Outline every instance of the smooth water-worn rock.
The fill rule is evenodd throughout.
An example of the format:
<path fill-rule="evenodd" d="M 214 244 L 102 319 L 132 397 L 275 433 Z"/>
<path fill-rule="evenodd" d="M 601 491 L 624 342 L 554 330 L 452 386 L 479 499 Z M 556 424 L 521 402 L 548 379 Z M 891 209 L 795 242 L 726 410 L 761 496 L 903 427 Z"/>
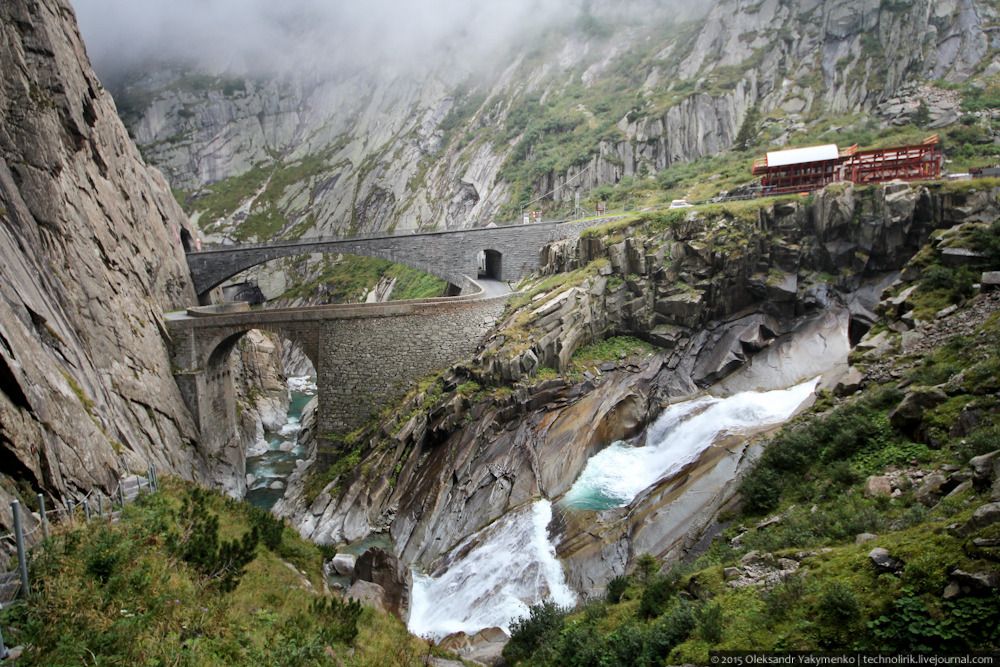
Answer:
<path fill-rule="evenodd" d="M 113 490 L 118 476 L 156 464 L 161 472 L 206 481 L 223 462 L 215 452 L 198 451 L 196 429 L 172 376 L 163 312 L 196 303 L 184 257 L 183 241 L 193 238 L 186 219 L 161 174 L 147 167 L 117 115 L 115 105 L 91 69 L 69 3 L 64 0 L 29 0 L 0 3 L 0 264 L 3 268 L 0 291 L 0 445 L 5 463 L 0 475 L 62 499 L 95 489 Z M 9 503 L 15 484 L 0 484 L 0 525 L 9 526 Z"/>

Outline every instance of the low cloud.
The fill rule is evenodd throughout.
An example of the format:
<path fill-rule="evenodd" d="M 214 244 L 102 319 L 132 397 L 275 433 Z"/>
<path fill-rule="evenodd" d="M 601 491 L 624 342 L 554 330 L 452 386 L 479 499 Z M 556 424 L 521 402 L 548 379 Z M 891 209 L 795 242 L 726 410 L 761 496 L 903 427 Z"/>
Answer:
<path fill-rule="evenodd" d="M 72 0 L 90 56 L 102 78 L 108 83 L 150 62 L 176 62 L 214 73 L 252 74 L 329 73 L 369 70 L 420 71 L 448 65 L 468 70 L 491 62 L 520 40 L 531 41 L 553 26 L 573 23 L 584 10 L 603 17 L 622 13 L 622 6 L 631 6 L 634 18 L 683 6 L 678 0 L 365 0 L 164 0 Z"/>

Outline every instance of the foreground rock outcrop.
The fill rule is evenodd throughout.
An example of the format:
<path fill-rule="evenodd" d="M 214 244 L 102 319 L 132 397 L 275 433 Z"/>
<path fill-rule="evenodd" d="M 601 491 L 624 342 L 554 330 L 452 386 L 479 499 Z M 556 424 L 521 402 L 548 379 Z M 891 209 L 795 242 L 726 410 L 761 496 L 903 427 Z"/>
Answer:
<path fill-rule="evenodd" d="M 113 101 L 92 72 L 69 4 L 64 0 L 27 0 L 0 4 L 0 267 L 0 460 L 0 525 L 9 525 L 9 501 L 15 497 L 32 498 L 39 490 L 59 499 L 94 489 L 112 490 L 118 476 L 156 463 L 161 471 L 201 480 L 213 463 L 198 457 L 195 428 L 172 377 L 163 312 L 196 302 L 181 248 L 186 219 L 159 173 L 147 168 L 119 119 Z"/>

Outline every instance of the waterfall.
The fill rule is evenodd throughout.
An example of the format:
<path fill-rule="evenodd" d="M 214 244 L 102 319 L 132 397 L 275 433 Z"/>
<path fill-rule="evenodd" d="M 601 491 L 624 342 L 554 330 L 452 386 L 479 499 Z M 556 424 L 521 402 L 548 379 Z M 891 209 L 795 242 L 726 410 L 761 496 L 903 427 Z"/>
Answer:
<path fill-rule="evenodd" d="M 814 391 L 818 377 L 789 389 L 763 392 L 743 392 L 724 398 L 706 396 L 670 405 L 647 431 L 644 446 L 633 446 L 621 441 L 614 443 L 591 458 L 577 480 L 561 501 L 569 508 L 601 510 L 627 505 L 643 490 L 695 460 L 705 449 L 726 436 L 743 434 L 785 422 Z"/>
<path fill-rule="evenodd" d="M 527 615 L 529 606 L 548 599 L 564 606 L 575 604 L 576 596 L 568 586 L 546 531 L 553 514 L 550 501 L 541 500 L 528 507 L 515 510 L 466 539 L 447 554 L 435 573 L 426 575 L 414 570 L 409 628 L 415 634 L 436 639 L 460 631 L 471 634 L 488 627 L 500 627 L 509 632 L 511 621 Z M 669 406 L 646 432 L 644 447 L 617 441 L 592 457 L 571 489 L 560 502 L 570 509 L 605 509 L 626 505 L 645 489 L 696 459 L 705 449 L 729 435 L 744 435 L 787 421 L 813 393 L 819 377 L 788 389 L 763 392 L 747 391 L 723 398 L 703 396 Z"/>
<path fill-rule="evenodd" d="M 550 501 L 540 500 L 527 507 L 513 511 L 465 540 L 446 557 L 447 565 L 443 572 L 432 575 L 413 573 L 409 628 L 414 634 L 439 639 L 449 634 L 461 631 L 471 634 L 488 627 L 500 627 L 508 632 L 511 621 L 528 614 L 528 607 L 546 598 L 566 607 L 575 604 L 576 597 L 566 584 L 562 569 L 547 535 L 547 528 L 553 514 Z"/>

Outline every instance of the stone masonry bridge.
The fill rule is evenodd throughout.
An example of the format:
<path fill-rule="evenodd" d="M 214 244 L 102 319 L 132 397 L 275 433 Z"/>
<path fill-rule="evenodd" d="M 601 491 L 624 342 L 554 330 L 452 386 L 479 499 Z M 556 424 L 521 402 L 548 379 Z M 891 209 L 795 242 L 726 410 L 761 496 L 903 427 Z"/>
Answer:
<path fill-rule="evenodd" d="M 554 222 L 384 236 L 349 238 L 320 238 L 247 245 L 221 246 L 187 254 L 187 258 L 195 288 L 201 303 L 208 303 L 208 294 L 211 289 L 249 268 L 278 258 L 317 253 L 340 253 L 376 257 L 419 269 L 457 286 L 468 276 L 476 276 L 479 269 L 479 253 L 486 252 L 486 277 L 506 281 L 519 279 L 538 269 L 540 249 L 548 242 L 576 236 L 594 221 L 561 223 Z"/>
<path fill-rule="evenodd" d="M 174 374 L 185 400 L 200 429 L 203 449 L 209 456 L 226 456 L 236 431 L 235 393 L 230 372 L 229 355 L 244 333 L 254 329 L 269 330 L 300 346 L 316 369 L 319 401 L 317 431 L 322 444 L 325 435 L 349 433 L 382 407 L 401 396 L 414 381 L 472 354 L 503 311 L 510 290 L 501 282 L 521 277 L 539 268 L 540 249 L 551 240 L 577 237 L 593 221 L 490 228 L 354 240 L 317 240 L 215 249 L 187 254 L 195 284 L 201 295 L 246 268 L 278 257 L 315 252 L 340 252 L 376 256 L 422 269 L 446 279 L 462 291 L 463 296 L 373 304 L 316 306 L 284 309 L 250 309 L 246 303 L 208 306 L 169 315 L 167 323 L 172 338 Z M 478 253 L 487 251 L 487 279 L 477 282 L 466 276 L 478 273 Z"/>

